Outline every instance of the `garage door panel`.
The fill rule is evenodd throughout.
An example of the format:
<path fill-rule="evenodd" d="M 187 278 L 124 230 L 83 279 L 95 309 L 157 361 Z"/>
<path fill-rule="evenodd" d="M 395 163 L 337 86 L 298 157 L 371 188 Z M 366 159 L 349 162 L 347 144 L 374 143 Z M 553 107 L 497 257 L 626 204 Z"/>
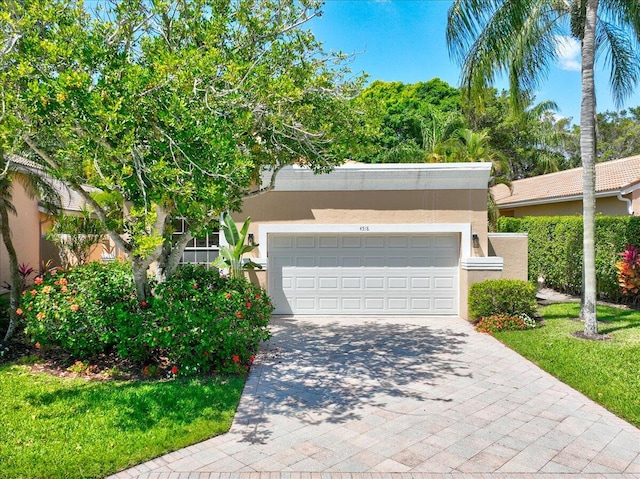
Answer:
<path fill-rule="evenodd" d="M 363 266 L 367 268 L 379 268 L 384 267 L 386 262 L 386 258 L 383 256 L 366 256 L 364 259 Z"/>
<path fill-rule="evenodd" d="M 364 247 L 367 248 L 383 248 L 385 245 L 385 237 L 383 236 L 365 236 L 364 239 Z"/>
<path fill-rule="evenodd" d="M 270 235 L 268 239 L 269 275 L 269 291 L 276 306 L 276 314 L 416 314 L 423 315 L 458 314 L 458 236 L 453 234 L 445 235 L 334 235 L 302 235 L 300 239 L 292 235 Z"/>
<path fill-rule="evenodd" d="M 340 302 L 341 304 L 341 310 L 348 314 L 350 312 L 359 312 L 363 310 L 363 301 L 366 301 L 366 298 L 356 297 L 342 297 Z"/>
<path fill-rule="evenodd" d="M 348 277 L 343 277 L 341 278 L 341 282 L 342 288 L 347 289 L 362 289 L 362 286 L 363 278 L 359 277 L 353 277 L 346 276 Z"/>
<path fill-rule="evenodd" d="M 318 266 L 322 268 L 334 268 L 338 267 L 339 261 L 337 257 L 333 256 L 334 257 L 319 257 L 318 260 Z"/>
<path fill-rule="evenodd" d="M 357 236 L 343 236 L 341 239 L 342 248 L 358 248 L 358 249 L 362 247 L 362 238 Z"/>
<path fill-rule="evenodd" d="M 378 277 L 365 277 L 364 280 L 364 284 L 366 289 L 376 289 L 383 290 L 385 287 L 385 279 L 382 275 Z"/>
<path fill-rule="evenodd" d="M 337 236 L 320 236 L 319 239 L 318 244 L 319 248 L 337 248 L 339 244 L 339 240 Z"/>
<path fill-rule="evenodd" d="M 370 312 L 374 312 L 384 310 L 385 302 L 383 298 L 375 297 L 373 298 L 364 298 L 364 307 L 365 311 Z"/>

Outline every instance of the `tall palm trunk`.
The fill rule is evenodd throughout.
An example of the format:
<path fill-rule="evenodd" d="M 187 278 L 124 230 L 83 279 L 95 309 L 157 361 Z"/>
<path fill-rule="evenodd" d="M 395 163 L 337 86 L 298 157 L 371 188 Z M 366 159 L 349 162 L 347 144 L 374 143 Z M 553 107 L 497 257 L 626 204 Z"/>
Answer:
<path fill-rule="evenodd" d="M 586 335 L 596 335 L 598 331 L 596 313 L 596 298 L 597 292 L 595 264 L 595 213 L 596 209 L 595 194 L 595 183 L 596 119 L 594 70 L 595 54 L 595 34 L 598 4 L 599 0 L 587 0 L 585 21 L 581 52 L 582 66 L 582 96 L 580 126 L 580 146 L 583 169 L 583 249 L 583 291 L 581 316 L 584 321 L 584 331 Z"/>
<path fill-rule="evenodd" d="M 11 288 L 10 293 L 9 318 L 9 326 L 4 337 L 4 341 L 8 341 L 15 333 L 18 326 L 19 318 L 17 314 L 17 310 L 19 306 L 23 287 L 22 277 L 19 273 L 19 268 L 17 254 L 11 239 L 11 233 L 9 223 L 9 215 L 6 206 L 0 202 L 0 232 L 3 242 L 8 253 Z"/>

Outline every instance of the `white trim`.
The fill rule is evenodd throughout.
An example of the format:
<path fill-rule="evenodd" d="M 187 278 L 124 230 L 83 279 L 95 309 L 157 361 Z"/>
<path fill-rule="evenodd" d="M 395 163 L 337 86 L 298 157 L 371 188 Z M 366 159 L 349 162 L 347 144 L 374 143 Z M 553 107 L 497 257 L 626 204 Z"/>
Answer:
<path fill-rule="evenodd" d="M 528 237 L 528 233 L 524 232 L 526 233 L 488 233 L 488 238 L 492 238 L 517 237 Z"/>
<path fill-rule="evenodd" d="M 490 175 L 491 163 L 485 162 L 471 163 L 362 164 L 345 164 L 326 174 L 316 174 L 309 168 L 297 165 L 284 167 L 277 174 L 274 191 L 362 191 L 387 190 L 486 190 Z M 268 185 L 271 178 L 271 170 L 262 172 L 262 185 Z"/>
<path fill-rule="evenodd" d="M 463 270 L 474 271 L 502 271 L 504 267 L 504 259 L 500 257 L 491 256 L 493 257 L 466 257 L 461 259 L 461 266 Z"/>
<path fill-rule="evenodd" d="M 259 258 L 266 258 L 268 249 L 268 234 L 339 233 L 366 234 L 395 233 L 459 233 L 461 237 L 460 253 L 463 258 L 471 256 L 471 247 L 472 229 L 470 223 L 415 224 L 321 224 L 305 223 L 271 224 L 258 224 L 259 238 Z"/>
<path fill-rule="evenodd" d="M 556 203 L 559 203 L 573 201 L 581 201 L 583 198 L 582 194 L 578 195 L 574 195 L 561 197 L 545 198 L 540 199 L 519 201 L 510 203 L 500 203 L 501 199 L 496 202 L 499 209 L 507 209 L 519 207 L 534 206 Z M 597 198 L 615 197 L 619 194 L 629 194 L 624 192 L 624 190 L 610 190 L 603 192 L 597 192 L 595 196 Z M 504 200 L 510 198 L 510 196 L 502 199 Z"/>

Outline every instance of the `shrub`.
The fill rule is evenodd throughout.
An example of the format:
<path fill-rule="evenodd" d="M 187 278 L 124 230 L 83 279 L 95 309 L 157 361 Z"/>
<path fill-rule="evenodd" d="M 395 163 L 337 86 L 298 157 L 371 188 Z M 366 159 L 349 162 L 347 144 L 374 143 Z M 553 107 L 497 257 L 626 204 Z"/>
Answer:
<path fill-rule="evenodd" d="M 152 308 L 158 312 L 156 319 L 156 332 L 151 339 L 154 346 L 166 351 L 170 361 L 178 365 L 184 374 L 212 371 L 236 373 L 246 371 L 251 363 L 261 341 L 268 339 L 269 333 L 267 328 L 273 307 L 265 291 L 243 279 L 236 279 L 220 276 L 218 272 L 200 267 L 183 267 L 168 281 L 158 286 Z"/>
<path fill-rule="evenodd" d="M 618 274 L 618 281 L 623 295 L 626 295 L 632 302 L 636 303 L 640 296 L 640 251 L 633 245 L 628 245 L 624 252 L 620 253 L 622 260 L 616 263 Z"/>
<path fill-rule="evenodd" d="M 536 289 L 531 283 L 519 280 L 498 279 L 496 280 L 489 280 L 473 284 L 470 288 L 469 293 L 469 313 L 471 317 L 476 319 L 491 316 L 497 314 L 503 314 L 509 316 L 517 316 L 521 314 L 525 314 L 529 316 L 534 316 L 536 311 Z"/>
<path fill-rule="evenodd" d="M 499 218 L 498 227 L 499 232 L 527 232 L 529 239 L 529 280 L 535 282 L 540 277 L 544 278 L 545 284 L 550 287 L 569 294 L 580 295 L 582 288 L 582 257 L 583 241 L 581 216 L 553 217 Z M 634 243 L 640 235 L 640 217 L 598 216 L 596 218 L 595 246 L 596 252 L 596 277 L 599 296 L 614 301 L 621 301 L 625 300 L 618 283 L 618 271 L 615 264 L 619 261 L 619 252 L 625 249 L 627 244 Z"/>
<path fill-rule="evenodd" d="M 186 266 L 178 269 L 172 278 L 157 286 L 148 302 L 138 303 L 135 297 L 130 265 L 115 262 L 110 264 L 93 263 L 55 274 L 37 278 L 36 285 L 27 291 L 21 311 L 26 317 L 28 337 L 44 346 L 57 346 L 79 358 L 87 358 L 111 348 L 115 349 L 119 356 L 148 364 L 164 357 L 174 366 L 172 374 L 192 374 L 214 371 L 232 373 L 246 372 L 260 343 L 269 337 L 267 326 L 273 308 L 265 291 L 243 279 L 232 279 L 201 267 Z M 155 371 L 150 365 L 146 371 Z"/>
<path fill-rule="evenodd" d="M 104 264 L 93 262 L 67 271 L 55 269 L 44 275 L 36 278 L 35 284 L 23 293 L 23 302 L 20 312 L 24 315 L 26 327 L 25 332 L 31 340 L 45 346 L 57 346 L 77 357 L 90 357 L 105 350 L 110 344 L 112 321 L 106 311 L 114 305 L 134 297 L 134 292 L 130 265 L 119 262 Z"/>
<path fill-rule="evenodd" d="M 532 318 L 525 314 L 523 314 L 516 316 L 501 314 L 493 315 L 481 318 L 476 325 L 476 331 L 492 334 L 501 331 L 510 331 L 531 329 L 536 327 L 536 322 Z"/>

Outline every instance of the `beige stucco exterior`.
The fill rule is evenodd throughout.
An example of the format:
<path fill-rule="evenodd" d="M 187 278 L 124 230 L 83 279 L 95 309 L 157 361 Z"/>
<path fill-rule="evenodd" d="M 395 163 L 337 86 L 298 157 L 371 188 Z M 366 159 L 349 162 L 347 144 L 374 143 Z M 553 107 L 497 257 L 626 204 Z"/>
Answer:
<path fill-rule="evenodd" d="M 259 238 L 259 225 L 264 224 L 354 224 L 358 225 L 379 224 L 426 224 L 471 223 L 473 231 L 478 232 L 481 255 L 485 255 L 488 250 L 487 245 L 486 191 L 468 190 L 433 190 L 431 191 L 365 191 L 323 192 L 280 192 L 274 191 L 246 199 L 241 212 L 234 214 L 235 220 L 242 221 L 247 217 L 252 217 L 250 232 Z"/>
<path fill-rule="evenodd" d="M 12 201 L 17 213 L 16 215 L 10 214 L 9 219 L 13 245 L 16 250 L 19 264 L 26 264 L 37 270 L 40 263 L 40 214 L 37 200 L 29 197 L 26 193 L 24 187 L 17 181 L 12 183 L 13 188 L 12 193 Z M 0 286 L 4 289 L 5 284 L 10 282 L 8 254 L 3 242 L 0 248 Z"/>
<path fill-rule="evenodd" d="M 430 189 L 365 191 L 361 190 L 339 191 L 271 191 L 245 200 L 241 211 L 233 215 L 238 223 L 249 217 L 253 220 L 249 231 L 257 243 L 268 237 L 261 233 L 261 229 L 268 229 L 270 225 L 383 225 L 392 230 L 394 225 L 434 225 L 442 232 L 447 231 L 447 225 L 467 224 L 470 231 L 468 237 L 471 243 L 471 231 L 478 238 L 466 249 L 459 234 L 461 257 L 459 280 L 459 315 L 468 318 L 467 298 L 469 286 L 475 282 L 493 278 L 509 278 L 527 279 L 527 236 L 489 239 L 486 207 L 487 195 L 486 188 L 471 189 Z M 504 269 L 494 270 L 494 263 L 485 271 L 482 266 L 469 266 L 469 270 L 461 263 L 464 256 L 482 258 L 492 255 L 504 254 Z M 248 278 L 266 288 L 268 284 L 268 270 L 248 272 Z M 253 253 L 253 258 L 261 258 L 257 248 Z"/>

